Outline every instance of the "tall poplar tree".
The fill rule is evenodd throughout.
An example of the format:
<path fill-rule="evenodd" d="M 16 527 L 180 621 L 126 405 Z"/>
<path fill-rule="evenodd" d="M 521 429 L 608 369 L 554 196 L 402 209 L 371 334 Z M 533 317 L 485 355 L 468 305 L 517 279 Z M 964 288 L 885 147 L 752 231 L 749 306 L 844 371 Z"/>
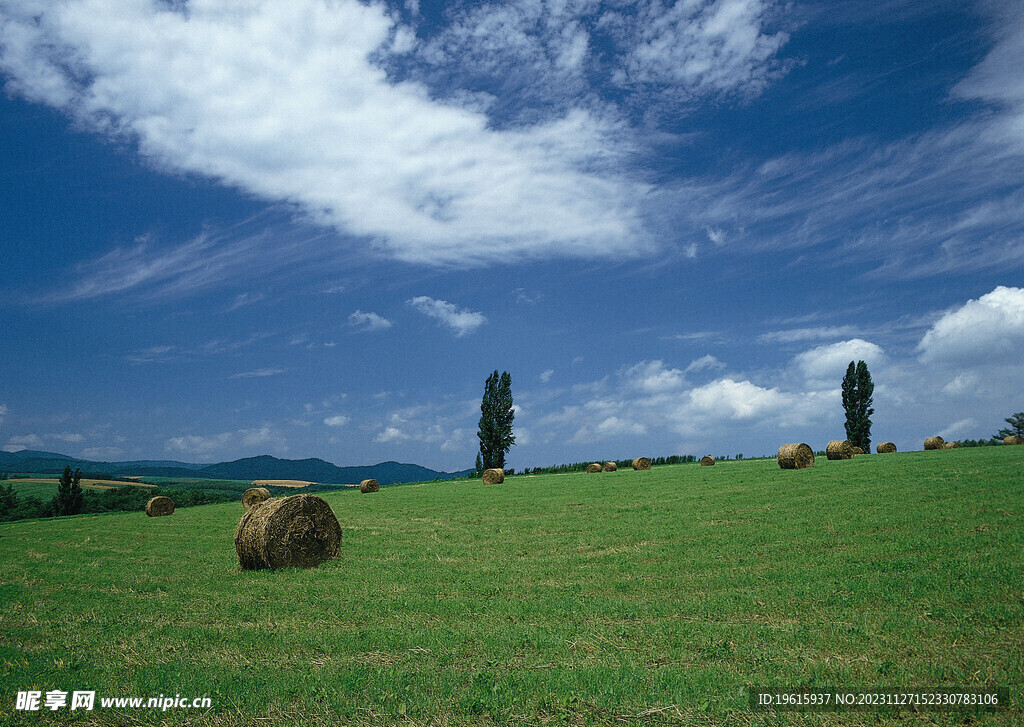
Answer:
<path fill-rule="evenodd" d="M 480 441 L 479 460 L 482 469 L 498 468 L 505 469 L 505 456 L 515 441 L 513 430 L 514 413 L 510 374 L 506 371 L 499 375 L 496 369 L 486 380 L 481 406 L 481 417 L 479 421 L 478 437 Z"/>
<path fill-rule="evenodd" d="M 53 510 L 56 515 L 73 515 L 82 511 L 84 503 L 84 496 L 81 484 L 81 472 L 79 468 L 72 473 L 70 466 L 66 466 L 64 471 L 59 481 L 57 494 L 53 501 Z"/>
<path fill-rule="evenodd" d="M 871 421 L 874 385 L 865 362 L 861 360 L 856 362 L 851 361 L 842 382 L 842 401 L 846 416 L 845 426 L 847 437 L 853 446 L 859 447 L 866 453 L 870 453 Z"/>

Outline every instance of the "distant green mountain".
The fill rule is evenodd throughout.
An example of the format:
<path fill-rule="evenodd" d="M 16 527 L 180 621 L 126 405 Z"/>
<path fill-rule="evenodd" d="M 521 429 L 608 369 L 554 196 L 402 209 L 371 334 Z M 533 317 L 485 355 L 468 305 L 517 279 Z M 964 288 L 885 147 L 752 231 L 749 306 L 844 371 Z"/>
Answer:
<path fill-rule="evenodd" d="M 369 477 L 378 480 L 382 485 L 409 482 L 463 477 L 470 473 L 470 469 L 458 472 L 439 472 L 417 465 L 390 461 L 370 466 L 339 467 L 321 459 L 288 460 L 265 455 L 209 465 L 193 464 L 174 461 L 147 460 L 124 462 L 102 462 L 79 459 L 56 453 L 26 450 L 18 452 L 0 452 L 0 472 L 28 472 L 44 474 L 60 474 L 67 465 L 89 474 L 106 474 L 114 476 L 148 476 L 240 480 L 273 479 L 303 480 L 326 484 L 356 484 Z"/>

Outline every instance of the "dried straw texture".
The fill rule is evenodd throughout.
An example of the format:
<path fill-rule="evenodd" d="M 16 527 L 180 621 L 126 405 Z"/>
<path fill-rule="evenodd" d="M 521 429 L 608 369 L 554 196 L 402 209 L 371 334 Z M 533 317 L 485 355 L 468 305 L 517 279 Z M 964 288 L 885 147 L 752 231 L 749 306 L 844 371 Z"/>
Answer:
<path fill-rule="evenodd" d="M 894 453 L 898 451 L 894 443 L 888 442 L 882 442 L 877 445 L 876 449 L 877 453 Z"/>
<path fill-rule="evenodd" d="M 853 446 L 852 451 L 854 456 L 859 455 L 863 455 L 865 451 L 861 448 L 857 446 Z"/>
<path fill-rule="evenodd" d="M 271 498 L 271 494 L 267 488 L 260 487 L 247 489 L 244 493 L 242 499 L 242 503 L 246 510 L 248 510 Z"/>
<path fill-rule="evenodd" d="M 360 493 L 374 493 L 380 491 L 380 483 L 375 479 L 364 479 L 360 484 Z"/>
<path fill-rule="evenodd" d="M 342 538 L 341 526 L 329 505 L 317 495 L 301 494 L 283 498 L 272 499 L 247 512 L 240 521 L 235 534 L 236 551 L 241 567 L 246 570 L 291 567 L 314 567 L 337 556 Z"/>
<path fill-rule="evenodd" d="M 700 461 L 700 466 L 713 466 L 716 461 L 714 457 L 710 455 L 705 455 L 707 456 L 702 457 Z"/>
<path fill-rule="evenodd" d="M 1011 435 L 1004 438 L 1003 443 L 1005 445 L 1024 445 L 1024 437 L 1016 435 Z"/>
<path fill-rule="evenodd" d="M 842 460 L 851 459 L 854 455 L 853 447 L 849 440 L 831 440 L 827 446 L 826 450 L 827 460 Z"/>
<path fill-rule="evenodd" d="M 931 450 L 944 449 L 945 442 L 941 436 L 935 436 L 924 439 L 924 450 Z"/>
<path fill-rule="evenodd" d="M 599 463 L 591 463 L 586 469 L 586 473 L 597 473 L 602 472 L 603 466 Z"/>
<path fill-rule="evenodd" d="M 150 499 L 145 506 L 146 515 L 151 517 L 166 516 L 172 515 L 175 509 L 175 505 L 172 499 L 166 496 L 157 496 Z"/>
<path fill-rule="evenodd" d="M 954 442 L 948 442 L 944 443 L 943 448 L 946 449 L 950 449 L 961 448 L 960 442 L 952 441 Z"/>
<path fill-rule="evenodd" d="M 792 444 L 787 444 L 780 447 L 777 457 L 778 465 L 783 469 L 800 469 L 812 467 L 814 463 L 814 454 L 810 446 L 805 443 L 796 443 Z"/>
<path fill-rule="evenodd" d="M 638 457 L 632 461 L 632 468 L 635 470 L 650 470 L 652 465 L 651 459 L 644 457 Z"/>
<path fill-rule="evenodd" d="M 504 471 L 500 468 L 485 469 L 482 475 L 483 484 L 490 485 L 503 483 L 504 479 Z"/>
<path fill-rule="evenodd" d="M 602 467 L 602 471 L 607 472 L 613 472 L 617 471 L 617 463 L 610 461 L 604 463 Z"/>

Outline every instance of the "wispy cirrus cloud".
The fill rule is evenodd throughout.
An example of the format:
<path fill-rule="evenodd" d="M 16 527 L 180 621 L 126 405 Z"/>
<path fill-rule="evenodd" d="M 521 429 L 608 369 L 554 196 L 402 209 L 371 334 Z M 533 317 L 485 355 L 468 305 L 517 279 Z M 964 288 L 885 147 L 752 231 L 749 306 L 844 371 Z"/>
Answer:
<path fill-rule="evenodd" d="M 417 310 L 452 330 L 458 338 L 474 332 L 488 320 L 482 313 L 460 308 L 454 304 L 447 301 L 435 299 L 427 296 L 419 296 L 409 300 L 408 304 L 412 306 Z"/>

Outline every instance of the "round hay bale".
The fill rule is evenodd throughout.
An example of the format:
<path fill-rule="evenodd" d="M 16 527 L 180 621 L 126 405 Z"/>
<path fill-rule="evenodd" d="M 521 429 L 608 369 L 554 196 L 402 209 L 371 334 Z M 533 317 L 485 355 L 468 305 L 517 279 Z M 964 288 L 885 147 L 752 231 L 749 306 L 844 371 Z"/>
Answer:
<path fill-rule="evenodd" d="M 783 444 L 778 451 L 777 460 L 780 468 L 787 469 L 800 469 L 812 467 L 814 463 L 814 454 L 810 446 L 805 443 Z"/>
<path fill-rule="evenodd" d="M 882 442 L 877 445 L 876 449 L 877 453 L 894 453 L 898 451 L 894 443 L 888 442 Z"/>
<path fill-rule="evenodd" d="M 604 463 L 602 467 L 602 471 L 607 472 L 613 472 L 617 471 L 617 462 L 609 461 Z"/>
<path fill-rule="evenodd" d="M 952 441 L 954 442 L 945 442 L 943 446 L 944 449 L 948 449 L 961 448 L 960 442 Z"/>
<path fill-rule="evenodd" d="M 364 479 L 360 484 L 360 493 L 372 493 L 380 491 L 380 483 L 375 479 Z"/>
<path fill-rule="evenodd" d="M 175 505 L 172 499 L 166 496 L 155 496 L 148 501 L 145 507 L 146 514 L 151 517 L 166 516 L 172 515 L 175 509 Z"/>
<path fill-rule="evenodd" d="M 842 460 L 851 459 L 854 454 L 853 447 L 849 440 L 831 440 L 827 446 L 826 453 L 828 460 Z"/>
<path fill-rule="evenodd" d="M 484 485 L 490 485 L 503 483 L 504 479 L 504 470 L 501 468 L 491 468 L 484 470 L 482 477 Z"/>
<path fill-rule="evenodd" d="M 632 468 L 635 470 L 650 470 L 652 465 L 651 459 L 644 457 L 637 457 L 632 462 Z"/>
<path fill-rule="evenodd" d="M 593 463 L 588 465 L 586 469 L 586 473 L 597 473 L 602 472 L 603 468 L 602 464 L 598 463 Z"/>
<path fill-rule="evenodd" d="M 852 449 L 853 455 L 855 456 L 864 454 L 864 450 L 860 447 L 857 446 L 853 446 Z"/>
<path fill-rule="evenodd" d="M 707 455 L 702 457 L 700 461 L 700 466 L 713 466 L 716 462 L 715 458 L 711 455 Z"/>
<path fill-rule="evenodd" d="M 1004 438 L 1003 443 L 1005 445 L 1024 445 L 1024 437 L 1016 435 L 1011 435 Z"/>
<path fill-rule="evenodd" d="M 246 510 L 248 510 L 258 505 L 271 498 L 271 494 L 267 488 L 260 487 L 258 488 L 248 488 L 243 494 L 242 503 Z"/>
<path fill-rule="evenodd" d="M 245 570 L 290 567 L 314 567 L 337 556 L 342 538 L 341 527 L 330 506 L 320 497 L 308 493 L 288 497 L 272 499 L 248 511 L 242 518 L 236 530 L 235 539 L 236 552 L 241 566 Z"/>
<path fill-rule="evenodd" d="M 941 436 L 935 436 L 924 439 L 924 450 L 932 450 L 943 449 L 945 442 Z"/>

